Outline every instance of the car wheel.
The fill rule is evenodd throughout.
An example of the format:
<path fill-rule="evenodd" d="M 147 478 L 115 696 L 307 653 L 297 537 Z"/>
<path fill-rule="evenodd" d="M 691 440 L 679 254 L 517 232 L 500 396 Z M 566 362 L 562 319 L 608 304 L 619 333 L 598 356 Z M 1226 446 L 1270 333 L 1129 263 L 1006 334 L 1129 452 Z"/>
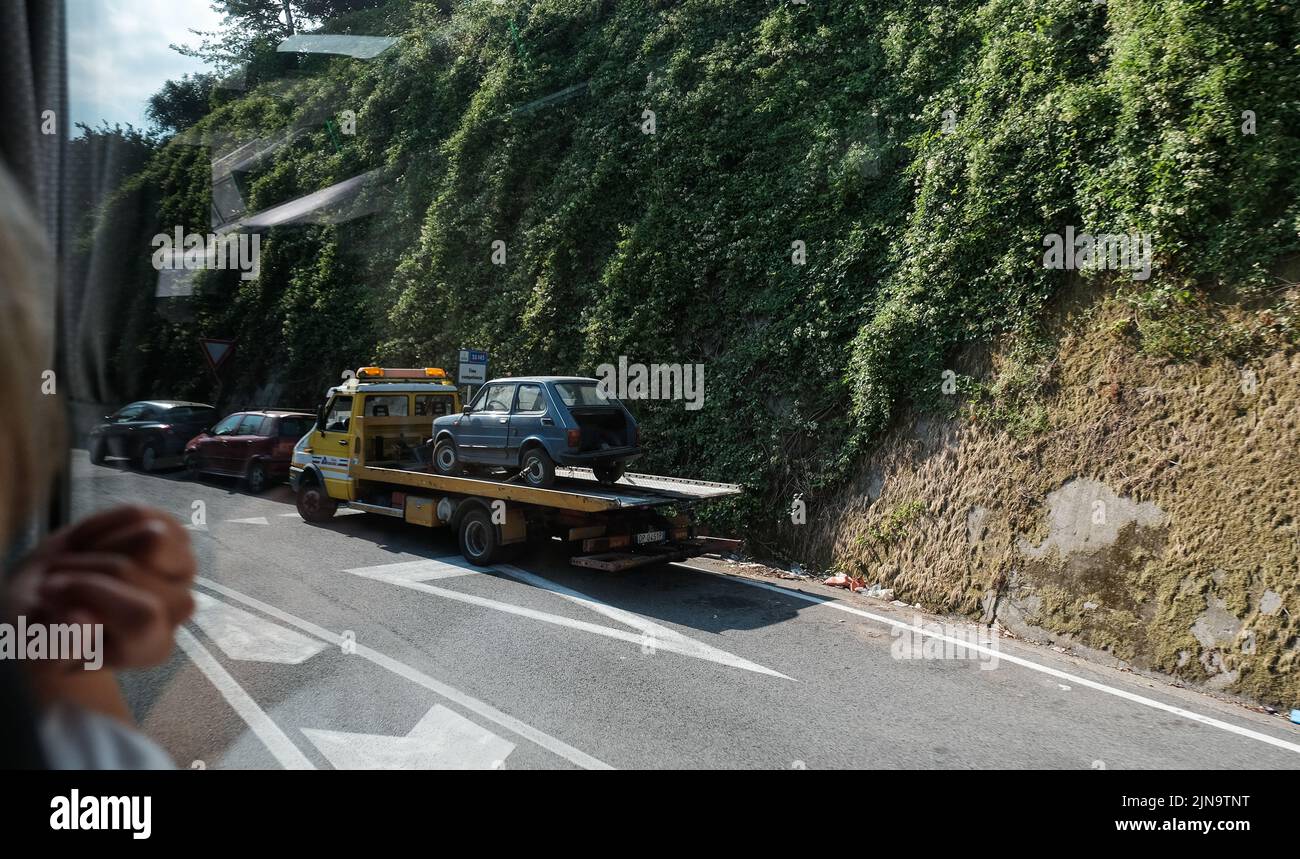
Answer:
<path fill-rule="evenodd" d="M 247 490 L 252 494 L 258 494 L 265 490 L 267 483 L 267 479 L 266 470 L 264 464 L 258 461 L 255 461 L 250 464 L 245 477 L 245 482 Z"/>
<path fill-rule="evenodd" d="M 146 443 L 140 452 L 138 462 L 140 469 L 146 473 L 154 473 L 158 468 L 158 460 L 161 454 L 156 442 L 152 441 Z"/>
<path fill-rule="evenodd" d="M 555 471 L 554 461 L 542 447 L 534 447 L 527 450 L 523 455 L 521 462 L 521 474 L 526 484 L 533 487 L 540 488 L 550 487 L 554 483 Z"/>
<path fill-rule="evenodd" d="M 305 521 L 317 523 L 327 521 L 335 515 L 338 506 L 337 501 L 329 497 L 324 487 L 318 481 L 303 484 L 296 495 L 296 504 L 299 514 Z"/>
<path fill-rule="evenodd" d="M 594 474 L 598 482 L 602 484 L 611 484 L 615 483 L 623 476 L 625 469 L 625 464 L 620 462 L 607 465 L 597 465 L 593 467 Z"/>
<path fill-rule="evenodd" d="M 435 448 L 433 459 L 435 470 L 445 476 L 459 476 L 464 470 L 460 460 L 457 448 L 453 441 L 445 439 L 438 442 Z"/>
<path fill-rule="evenodd" d="M 184 457 L 184 462 L 185 474 L 188 479 L 195 480 L 199 479 L 201 472 L 201 464 L 197 454 L 190 453 Z"/>
<path fill-rule="evenodd" d="M 90 461 L 96 465 L 102 465 L 105 461 L 107 454 L 107 446 L 106 441 L 100 440 L 93 443 L 90 452 Z"/>
<path fill-rule="evenodd" d="M 482 566 L 490 565 L 496 561 L 501 549 L 496 527 L 492 522 L 487 512 L 477 507 L 467 513 L 461 520 L 459 528 L 459 541 L 462 554 L 471 564 Z"/>

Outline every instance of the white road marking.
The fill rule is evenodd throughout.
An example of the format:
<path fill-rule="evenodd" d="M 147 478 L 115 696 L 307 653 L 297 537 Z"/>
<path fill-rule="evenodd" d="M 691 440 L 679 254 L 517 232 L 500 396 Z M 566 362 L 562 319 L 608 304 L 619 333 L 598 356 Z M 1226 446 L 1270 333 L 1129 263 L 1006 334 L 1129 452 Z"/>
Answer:
<path fill-rule="evenodd" d="M 856 615 L 919 635 L 932 637 L 1039 672 L 1187 719 L 1300 754 L 1300 745 L 1247 728 L 1223 721 L 1047 666 L 985 646 L 961 640 L 901 621 L 845 605 L 835 600 L 738 576 L 732 576 L 684 563 L 688 568 Z"/>
<path fill-rule="evenodd" d="M 259 517 L 255 517 L 224 520 L 228 523 L 239 524 L 264 525 L 269 525 L 268 517 L 263 516 Z"/>
<path fill-rule="evenodd" d="M 203 673 L 270 752 L 285 769 L 315 769 L 314 765 L 222 666 L 188 629 L 182 627 L 176 630 L 177 643 L 199 670 Z"/>
<path fill-rule="evenodd" d="M 441 705 L 435 705 L 405 737 L 399 737 L 303 728 L 303 732 L 337 770 L 373 769 L 430 770 L 481 770 L 498 768 L 515 748 L 514 744 Z"/>
<path fill-rule="evenodd" d="M 719 656 L 743 662 L 740 658 L 692 639 L 670 628 L 654 622 L 643 616 L 608 604 L 591 596 L 550 580 L 535 573 L 510 565 L 498 565 L 498 569 L 510 576 L 539 589 L 544 589 L 616 621 L 640 630 L 649 640 L 642 638 L 643 647 L 647 642 L 660 649 L 669 649 L 663 646 L 665 642 L 671 642 L 679 649 L 674 652 L 694 651 L 701 653 L 711 652 L 715 657 Z M 763 669 L 764 673 L 790 680 L 794 679 L 770 669 Z"/>
<path fill-rule="evenodd" d="M 236 660 L 286 664 L 300 664 L 325 649 L 324 643 L 234 606 L 229 605 L 206 594 L 195 591 L 196 610 L 193 620 L 217 645 L 228 657 Z"/>
<path fill-rule="evenodd" d="M 451 686 L 435 679 L 400 661 L 358 643 L 350 642 L 356 654 L 412 682 L 425 688 L 571 762 L 586 769 L 613 769 L 611 766 Z M 343 646 L 343 636 L 199 575 L 196 583 L 291 625 L 332 644 Z"/>
<path fill-rule="evenodd" d="M 659 640 L 648 641 L 646 634 L 605 626 L 474 595 L 446 589 L 416 581 L 388 579 L 369 574 L 363 569 L 349 571 L 356 575 L 381 581 L 448 599 L 627 642 L 643 647 L 650 645 L 659 650 L 672 652 L 736 668 L 787 679 L 792 679 L 785 675 L 732 654 L 679 635 Z"/>
<path fill-rule="evenodd" d="M 481 568 L 472 567 L 466 563 L 455 563 L 441 560 L 421 559 L 421 560 L 350 569 L 344 571 L 352 574 L 400 585 L 410 582 L 450 578 L 481 573 Z"/>

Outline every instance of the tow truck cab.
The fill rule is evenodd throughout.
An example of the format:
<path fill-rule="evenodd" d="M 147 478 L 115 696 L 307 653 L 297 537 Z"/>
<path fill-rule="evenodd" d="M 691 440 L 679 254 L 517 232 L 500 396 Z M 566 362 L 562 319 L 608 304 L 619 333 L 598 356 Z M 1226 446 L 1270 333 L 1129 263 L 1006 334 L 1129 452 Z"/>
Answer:
<path fill-rule="evenodd" d="M 328 390 L 326 401 L 319 406 L 315 425 L 296 445 L 290 468 L 290 484 L 297 493 L 305 473 L 317 477 L 332 500 L 350 502 L 358 500 L 351 470 L 353 465 L 388 466 L 430 462 L 432 421 L 439 416 L 460 412 L 459 392 L 448 375 L 441 368 L 399 369 L 364 367 L 340 385 Z"/>

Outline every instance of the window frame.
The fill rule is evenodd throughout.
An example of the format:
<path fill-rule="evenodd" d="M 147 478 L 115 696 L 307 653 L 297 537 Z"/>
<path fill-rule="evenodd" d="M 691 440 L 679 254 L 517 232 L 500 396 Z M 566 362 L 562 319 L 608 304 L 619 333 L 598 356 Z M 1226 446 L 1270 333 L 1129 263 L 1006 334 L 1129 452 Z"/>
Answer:
<path fill-rule="evenodd" d="M 518 383 L 510 382 L 508 383 L 492 383 L 485 385 L 475 400 L 476 404 L 480 401 L 487 402 L 488 393 L 492 388 L 501 387 L 512 389 L 506 398 L 506 406 L 504 410 L 489 409 L 476 407 L 471 411 L 492 414 L 510 414 L 515 395 L 515 391 L 518 387 Z"/>
<path fill-rule="evenodd" d="M 511 411 L 511 415 L 526 415 L 533 416 L 548 414 L 549 406 L 545 391 L 545 386 L 540 383 L 521 382 L 516 385 L 516 390 Z M 538 401 L 540 408 L 525 410 L 520 409 L 520 398 L 524 387 L 535 388 L 538 392 Z"/>
<path fill-rule="evenodd" d="M 326 405 L 324 417 L 324 425 L 320 428 L 320 432 L 336 432 L 347 433 L 350 427 L 350 421 L 355 403 L 355 394 L 336 394 Z M 347 400 L 347 408 L 343 427 L 331 429 L 330 419 L 334 414 L 339 403 L 343 400 Z"/>
<path fill-rule="evenodd" d="M 236 430 L 240 427 L 246 414 L 236 412 L 223 418 L 214 425 L 210 434 L 214 436 L 223 437 L 234 435 Z M 234 419 L 233 427 L 228 431 L 224 432 L 219 431 L 224 423 Z"/>

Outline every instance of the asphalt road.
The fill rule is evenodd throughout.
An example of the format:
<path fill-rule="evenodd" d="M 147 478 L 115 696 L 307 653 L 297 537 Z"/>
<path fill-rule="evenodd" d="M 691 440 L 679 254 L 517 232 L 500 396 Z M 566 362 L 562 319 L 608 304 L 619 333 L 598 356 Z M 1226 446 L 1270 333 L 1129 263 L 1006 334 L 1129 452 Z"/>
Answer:
<path fill-rule="evenodd" d="M 93 467 L 79 450 L 73 462 L 74 510 L 78 515 L 127 501 L 158 505 L 189 525 L 200 563 L 199 610 L 167 666 L 123 678 L 140 725 L 184 767 L 229 768 L 473 767 L 544 768 L 1300 768 L 1300 728 L 1228 702 L 1012 640 L 980 641 L 987 651 L 959 650 L 936 635 L 964 636 L 974 627 L 940 628 L 914 611 L 815 585 L 710 572 L 686 565 L 613 573 L 577 569 L 548 551 L 485 571 L 462 563 L 451 535 L 345 510 L 327 525 L 311 525 L 298 518 L 287 486 L 249 497 L 229 479 L 137 474 L 119 462 Z"/>

